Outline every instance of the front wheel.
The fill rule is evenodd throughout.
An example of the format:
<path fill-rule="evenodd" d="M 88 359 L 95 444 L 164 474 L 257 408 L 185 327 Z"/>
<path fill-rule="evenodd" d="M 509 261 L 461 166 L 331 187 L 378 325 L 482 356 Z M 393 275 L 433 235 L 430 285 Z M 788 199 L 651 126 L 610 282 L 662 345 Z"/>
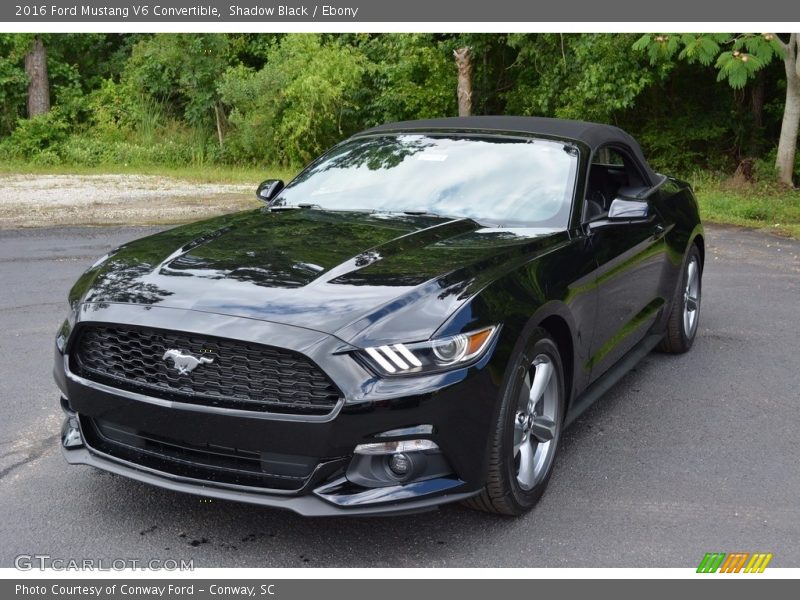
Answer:
<path fill-rule="evenodd" d="M 702 285 L 702 269 L 700 255 L 697 245 L 693 245 L 687 256 L 668 320 L 666 333 L 659 347 L 661 351 L 669 353 L 685 353 L 692 347 L 697 331 L 700 313 Z"/>
<path fill-rule="evenodd" d="M 513 370 L 502 394 L 498 421 L 492 440 L 487 485 L 481 494 L 467 501 L 470 507 L 489 512 L 508 515 L 520 515 L 532 508 L 544 492 L 551 475 L 563 425 L 564 407 L 564 379 L 561 358 L 556 344 L 545 330 L 537 328 L 514 362 Z"/>

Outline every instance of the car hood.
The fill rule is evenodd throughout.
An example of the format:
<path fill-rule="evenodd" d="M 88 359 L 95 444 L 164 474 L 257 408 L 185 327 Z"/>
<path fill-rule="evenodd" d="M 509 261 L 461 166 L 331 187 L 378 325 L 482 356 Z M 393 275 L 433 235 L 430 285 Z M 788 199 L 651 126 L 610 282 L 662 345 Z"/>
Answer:
<path fill-rule="evenodd" d="M 183 226 L 126 244 L 100 260 L 81 277 L 70 294 L 71 303 L 125 303 L 195 310 L 282 323 L 329 333 L 351 343 L 373 343 L 393 339 L 428 339 L 462 304 L 491 281 L 568 236 L 552 230 L 489 228 L 470 220 L 417 215 L 325 211 L 313 209 L 274 210 L 258 209 Z"/>

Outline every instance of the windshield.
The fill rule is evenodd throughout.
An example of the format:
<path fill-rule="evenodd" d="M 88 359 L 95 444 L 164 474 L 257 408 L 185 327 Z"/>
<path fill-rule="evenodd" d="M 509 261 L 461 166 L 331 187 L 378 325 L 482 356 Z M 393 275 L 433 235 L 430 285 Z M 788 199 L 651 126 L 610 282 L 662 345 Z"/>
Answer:
<path fill-rule="evenodd" d="M 280 195 L 275 204 L 279 206 L 312 204 L 328 210 L 363 210 L 381 212 L 431 213 L 449 217 L 463 217 L 505 225 L 518 224 L 564 228 L 568 223 L 577 166 L 577 149 L 562 142 L 538 139 L 503 137 L 473 137 L 406 134 L 356 139 L 338 146 L 304 170 Z"/>

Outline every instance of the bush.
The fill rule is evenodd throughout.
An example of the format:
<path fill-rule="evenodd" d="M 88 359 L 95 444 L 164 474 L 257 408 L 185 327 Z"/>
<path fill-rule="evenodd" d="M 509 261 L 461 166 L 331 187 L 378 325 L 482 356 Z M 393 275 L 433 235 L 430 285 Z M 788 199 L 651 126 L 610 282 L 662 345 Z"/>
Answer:
<path fill-rule="evenodd" d="M 759 182 L 770 183 L 776 183 L 778 180 L 778 175 L 775 163 L 777 156 L 777 148 L 773 148 L 765 157 L 756 161 L 755 166 L 755 180 Z M 796 151 L 793 173 L 795 181 L 800 180 L 800 150 Z"/>
<path fill-rule="evenodd" d="M 20 160 L 31 160 L 44 150 L 51 150 L 67 137 L 70 126 L 59 109 L 55 108 L 48 113 L 28 119 L 19 119 L 16 127 L 12 133 L 2 141 L 2 153 L 9 158 Z"/>
<path fill-rule="evenodd" d="M 58 166 L 62 164 L 61 158 L 58 153 L 50 149 L 45 149 L 33 155 L 30 159 L 30 163 L 37 166 L 47 167 L 50 166 Z"/>
<path fill-rule="evenodd" d="M 638 134 L 638 138 L 653 168 L 673 175 L 683 176 L 694 171 L 698 166 L 714 170 L 726 170 L 730 168 L 724 156 L 710 152 L 710 148 L 722 146 L 728 133 L 727 128 L 712 119 L 699 115 L 689 115 L 665 121 L 647 123 Z"/>
<path fill-rule="evenodd" d="M 126 141 L 107 141 L 85 135 L 72 137 L 58 147 L 58 154 L 63 164 L 88 167 L 100 165 L 133 167 L 148 166 L 179 167 L 189 165 L 200 166 L 207 162 L 205 148 L 173 140 L 151 144 L 142 144 Z"/>
<path fill-rule="evenodd" d="M 225 35 L 209 33 L 185 34 L 164 33 L 143 39 L 136 44 L 126 65 L 123 81 L 138 92 L 161 103 L 162 108 L 170 108 L 169 113 L 174 116 L 180 115 L 192 127 L 210 126 L 213 122 L 214 108 L 218 101 L 217 83 L 228 65 L 229 41 Z"/>
<path fill-rule="evenodd" d="M 242 66 L 228 70 L 220 86 L 223 102 L 232 108 L 229 117 L 232 130 L 226 140 L 225 157 L 230 160 L 254 164 L 266 162 L 285 164 L 305 163 L 341 138 L 345 133 L 346 116 L 355 108 L 354 100 L 368 64 L 363 54 L 354 47 L 339 47 L 329 42 L 325 43 L 319 35 L 290 34 L 284 37 L 270 52 L 267 64 L 259 72 Z"/>
<path fill-rule="evenodd" d="M 88 125 L 91 129 L 92 135 L 105 140 L 122 140 L 134 130 L 139 109 L 139 103 L 134 99 L 142 99 L 136 95 L 136 91 L 127 86 L 120 84 L 109 79 L 103 81 L 99 88 L 90 93 L 85 100 L 88 111 Z"/>
<path fill-rule="evenodd" d="M 753 181 L 759 183 L 775 183 L 779 177 L 775 165 L 774 157 L 772 158 L 756 159 L 753 168 Z"/>

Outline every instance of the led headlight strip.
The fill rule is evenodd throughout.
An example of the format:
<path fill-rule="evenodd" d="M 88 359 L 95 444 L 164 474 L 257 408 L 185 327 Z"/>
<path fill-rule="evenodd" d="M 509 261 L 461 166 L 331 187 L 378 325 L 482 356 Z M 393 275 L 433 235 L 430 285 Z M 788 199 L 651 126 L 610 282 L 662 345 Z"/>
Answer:
<path fill-rule="evenodd" d="M 386 345 L 375 348 L 376 347 L 367 348 L 366 351 L 383 369 L 389 373 L 393 373 L 398 370 L 409 370 L 412 366 L 421 367 L 422 363 L 415 355 L 411 353 L 405 345 L 401 344 L 396 344 L 392 347 Z"/>
<path fill-rule="evenodd" d="M 475 360 L 485 351 L 497 330 L 497 325 L 470 332 L 419 343 L 405 344 L 401 343 L 371 347 L 364 350 L 371 363 L 383 373 L 389 375 L 435 371 L 452 366 L 457 366 Z"/>

